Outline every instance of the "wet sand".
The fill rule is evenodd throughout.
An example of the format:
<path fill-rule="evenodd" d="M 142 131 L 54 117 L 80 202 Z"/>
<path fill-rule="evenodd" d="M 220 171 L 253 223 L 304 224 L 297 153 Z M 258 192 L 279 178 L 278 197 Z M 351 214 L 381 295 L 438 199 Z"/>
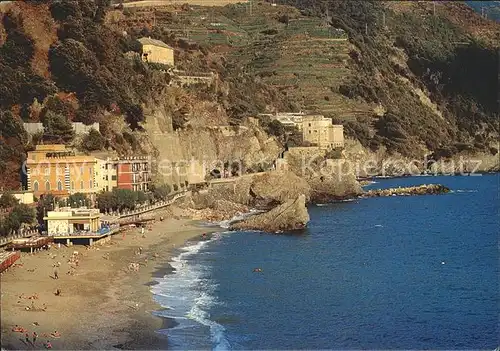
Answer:
<path fill-rule="evenodd" d="M 54 349 L 165 349 L 169 343 L 166 337 L 154 331 L 166 328 L 173 322 L 155 316 L 151 313 L 161 307 L 153 301 L 150 289 L 153 276 L 162 277 L 170 271 L 167 263 L 174 249 L 182 247 L 186 241 L 199 239 L 204 232 L 214 231 L 214 228 L 204 228 L 189 220 L 167 219 L 152 225 L 143 238 L 139 229 L 134 228 L 114 236 L 110 242 L 87 249 L 83 246 L 62 247 L 39 252 L 33 255 L 24 252 L 16 265 L 3 273 L 0 279 L 1 346 L 6 349 L 44 349 L 43 343 L 49 339 Z M 66 274 L 70 269 L 69 257 L 77 250 L 79 259 L 74 275 Z M 30 342 L 26 343 L 24 334 L 11 331 L 16 324 L 28 330 Z M 139 263 L 139 272 L 129 271 L 129 263 Z M 58 270 L 59 279 L 54 279 L 54 264 L 62 263 Z M 46 311 L 34 311 L 25 309 L 33 305 L 38 309 L 46 305 Z M 36 343 L 32 344 L 33 331 L 39 334 Z M 49 335 L 57 330 L 61 335 L 58 339 Z M 38 299 L 27 299 L 34 294 L 38 295 Z M 61 295 L 55 296 L 56 289 L 60 289 Z M 143 253 L 138 253 L 140 246 Z"/>

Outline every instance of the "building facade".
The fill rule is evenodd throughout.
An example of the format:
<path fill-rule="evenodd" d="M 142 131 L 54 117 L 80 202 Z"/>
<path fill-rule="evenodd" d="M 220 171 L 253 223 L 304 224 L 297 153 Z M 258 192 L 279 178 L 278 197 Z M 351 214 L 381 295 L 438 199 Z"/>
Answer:
<path fill-rule="evenodd" d="M 112 191 L 113 189 L 118 187 L 117 172 L 117 162 L 109 158 L 105 160 L 101 159 L 97 159 L 98 166 L 97 169 L 97 177 L 99 180 L 99 185 L 100 191 Z"/>
<path fill-rule="evenodd" d="M 147 192 L 150 188 L 151 176 L 151 159 L 147 156 L 133 156 L 129 157 L 100 159 L 93 156 L 81 155 L 76 155 L 73 151 L 66 149 L 65 145 L 54 144 L 52 145 L 37 145 L 35 150 L 28 152 L 26 164 L 26 188 L 36 197 L 48 193 L 58 197 L 65 198 L 74 193 L 85 193 L 93 200 L 96 194 L 102 191 L 111 191 L 116 188 Z"/>
<path fill-rule="evenodd" d="M 65 145 L 37 145 L 35 150 L 28 152 L 26 164 L 26 171 L 27 189 L 33 192 L 34 196 L 38 197 L 43 194 L 48 193 L 61 197 L 66 197 L 74 193 L 83 193 L 88 194 L 92 197 L 98 190 L 96 182 L 96 171 L 97 161 L 93 156 L 77 155 L 71 151 L 66 149 Z"/>
<path fill-rule="evenodd" d="M 320 115 L 312 115 L 310 116 L 305 116 L 302 121 L 303 140 L 315 145 L 323 149 L 338 148 L 344 147 L 344 142 L 343 125 L 333 125 L 331 119 Z"/>
<path fill-rule="evenodd" d="M 127 189 L 135 191 L 142 191 L 146 192 L 149 191 L 151 180 L 151 159 L 147 156 L 132 156 L 110 161 L 114 165 L 116 165 L 117 181 L 117 187 L 121 189 Z"/>
<path fill-rule="evenodd" d="M 67 235 L 71 235 L 79 233 L 95 233 L 99 231 L 101 227 L 99 210 L 82 208 L 80 209 L 62 208 L 55 211 L 49 211 L 43 220 L 47 222 L 47 232 L 49 236 Z"/>
<path fill-rule="evenodd" d="M 165 43 L 159 40 L 144 37 L 137 40 L 142 44 L 142 52 L 141 56 L 143 61 L 147 62 L 158 63 L 167 65 L 174 66 L 174 49 Z"/>
<path fill-rule="evenodd" d="M 278 112 L 274 114 L 260 114 L 260 116 L 266 116 L 270 118 L 272 119 L 270 120 L 276 120 L 280 122 L 283 126 L 288 127 L 295 127 L 302 131 L 303 121 L 303 120 L 306 115 L 302 112 L 294 113 L 290 113 Z"/>

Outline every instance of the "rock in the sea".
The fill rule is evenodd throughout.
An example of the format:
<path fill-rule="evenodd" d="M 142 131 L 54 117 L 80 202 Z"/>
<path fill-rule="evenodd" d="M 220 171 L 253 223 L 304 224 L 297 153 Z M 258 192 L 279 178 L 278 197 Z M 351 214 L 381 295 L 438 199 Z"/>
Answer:
<path fill-rule="evenodd" d="M 363 197 L 372 197 L 395 196 L 413 196 L 417 195 L 438 194 L 442 194 L 447 193 L 451 190 L 444 185 L 438 184 L 429 184 L 427 185 L 414 186 L 408 187 L 404 187 L 384 189 L 377 189 L 371 190 L 363 194 Z"/>
<path fill-rule="evenodd" d="M 296 230 L 305 228 L 309 220 L 309 215 L 306 206 L 306 196 L 302 194 L 295 199 L 289 200 L 282 204 L 265 213 L 256 215 L 249 217 L 242 221 L 235 223 L 231 226 L 231 230 L 260 230 L 268 232 L 276 232 Z"/>
<path fill-rule="evenodd" d="M 348 174 L 341 177 L 334 176 L 318 176 L 307 179 L 312 189 L 311 194 L 311 201 L 317 203 L 326 202 L 334 200 L 339 200 L 356 197 L 363 193 L 362 189 L 354 174 Z"/>
<path fill-rule="evenodd" d="M 250 193 L 254 198 L 254 202 L 258 205 L 264 205 L 262 206 L 281 204 L 291 199 L 295 199 L 300 195 L 304 195 L 307 203 L 310 198 L 310 187 L 306 180 L 289 171 L 274 171 L 253 177 L 253 181 L 250 188 Z"/>

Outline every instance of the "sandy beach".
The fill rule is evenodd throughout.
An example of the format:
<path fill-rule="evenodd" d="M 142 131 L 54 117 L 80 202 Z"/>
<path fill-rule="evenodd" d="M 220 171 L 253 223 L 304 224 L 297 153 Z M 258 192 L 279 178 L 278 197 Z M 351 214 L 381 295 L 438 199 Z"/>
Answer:
<path fill-rule="evenodd" d="M 17 264 L 1 275 L 1 347 L 7 349 L 44 349 L 48 339 L 54 349 L 156 349 L 165 348 L 167 344 L 166 337 L 154 332 L 164 326 L 164 320 L 151 314 L 161 307 L 154 302 L 149 286 L 154 274 L 165 274 L 165 268 L 174 248 L 182 247 L 186 241 L 198 239 L 211 228 L 199 227 L 191 220 L 167 219 L 152 224 L 143 237 L 137 227 L 116 235 L 108 243 L 87 248 L 83 246 L 55 247 L 35 254 L 23 253 Z M 73 275 L 69 274 L 71 265 L 69 261 L 72 255 L 79 258 Z M 29 343 L 25 339 L 25 333 L 11 331 L 17 325 L 27 329 Z M 140 264 L 137 272 L 128 268 L 130 263 Z M 54 265 L 59 264 L 58 279 L 54 279 Z M 39 336 L 33 345 L 33 336 L 34 331 Z M 56 330 L 61 337 L 51 336 Z M 58 288 L 61 292 L 59 296 L 54 295 Z"/>

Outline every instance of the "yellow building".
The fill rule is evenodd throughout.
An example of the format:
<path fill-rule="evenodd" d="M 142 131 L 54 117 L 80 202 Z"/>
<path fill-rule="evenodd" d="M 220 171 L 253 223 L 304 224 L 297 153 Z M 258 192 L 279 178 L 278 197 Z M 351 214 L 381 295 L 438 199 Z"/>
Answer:
<path fill-rule="evenodd" d="M 96 167 L 97 172 L 96 173 L 96 178 L 98 181 L 98 186 L 100 191 L 111 191 L 118 186 L 117 177 L 117 161 L 113 160 L 109 158 L 104 159 L 106 160 L 97 159 L 97 163 L 98 167 Z"/>
<path fill-rule="evenodd" d="M 144 37 L 137 40 L 142 44 L 142 57 L 143 61 L 163 64 L 167 65 L 174 66 L 174 49 L 165 43 L 159 40 Z"/>
<path fill-rule="evenodd" d="M 82 155 L 75 155 L 73 151 L 67 150 L 65 146 L 57 144 L 58 145 L 37 145 L 35 150 L 28 152 L 26 164 L 27 184 L 28 190 L 33 191 L 36 198 L 45 193 L 49 193 L 61 197 L 65 197 L 77 192 L 92 195 L 99 191 L 99 182 L 96 182 L 97 164 L 97 160 L 95 157 Z"/>
<path fill-rule="evenodd" d="M 302 124 L 303 140 L 324 149 L 344 147 L 344 142 L 343 125 L 333 125 L 331 119 L 320 115 L 303 116 Z"/>

